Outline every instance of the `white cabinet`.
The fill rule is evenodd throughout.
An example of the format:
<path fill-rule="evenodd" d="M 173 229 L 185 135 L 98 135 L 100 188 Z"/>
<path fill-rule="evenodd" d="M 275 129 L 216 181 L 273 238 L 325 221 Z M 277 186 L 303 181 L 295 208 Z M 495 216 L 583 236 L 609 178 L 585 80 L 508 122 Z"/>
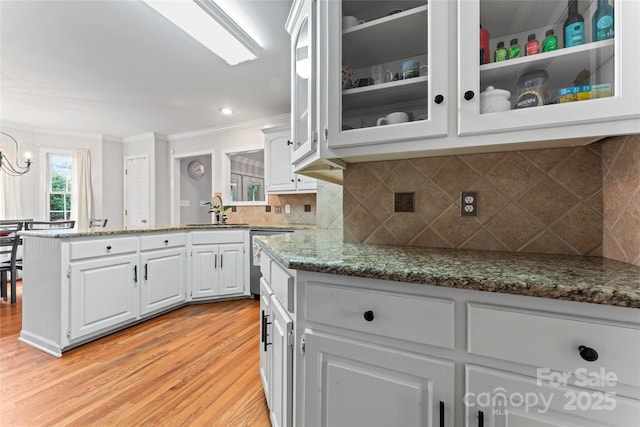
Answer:
<path fill-rule="evenodd" d="M 307 333 L 305 337 L 305 425 L 329 427 L 338 426 L 453 426 L 453 385 L 454 363 L 396 349 L 336 336 Z"/>
<path fill-rule="evenodd" d="M 288 427 L 295 425 L 293 421 L 293 411 L 294 403 L 293 394 L 294 386 L 293 382 L 294 354 L 293 350 L 295 338 L 293 312 L 293 277 L 265 254 L 260 253 L 261 281 L 261 334 L 260 373 L 266 398 L 270 411 L 271 426 Z"/>
<path fill-rule="evenodd" d="M 615 37 L 600 41 L 592 40 L 591 21 L 599 2 L 578 1 L 578 12 L 584 17 L 585 44 L 564 48 L 564 23 L 567 16 L 567 1 L 534 0 L 522 3 L 514 2 L 498 3 L 474 1 L 459 1 L 459 32 L 458 55 L 460 63 L 458 104 L 459 102 L 459 135 L 468 135 L 550 127 L 571 127 L 579 129 L 579 125 L 594 122 L 604 123 L 635 116 L 637 121 L 640 110 L 640 83 L 637 78 L 640 73 L 640 60 L 628 58 L 628 52 L 639 52 L 638 45 L 640 37 L 637 27 L 637 19 L 640 14 L 640 6 L 636 0 L 622 0 L 612 1 L 615 11 Z M 488 86 L 508 90 L 511 94 L 511 110 L 502 112 L 481 112 L 480 95 Z M 548 30 L 553 30 L 559 41 L 557 50 L 524 56 L 524 48 L 528 38 L 533 34 L 541 44 Z M 522 57 L 494 63 L 493 54 L 499 41 L 507 45 L 515 38 L 523 49 Z M 477 41 L 479 25 L 490 32 L 491 63 L 480 65 Z M 584 90 L 579 96 L 587 100 L 577 101 L 578 94 L 558 95 L 563 88 L 567 92 Z M 518 105 L 536 105 L 539 101 L 543 106 L 516 109 Z M 540 88 L 533 83 L 537 77 L 542 84 Z M 527 18 L 523 19 L 503 19 L 507 16 Z M 577 99 L 573 102 L 562 102 L 568 99 Z M 556 136 L 563 137 L 564 131 Z"/>
<path fill-rule="evenodd" d="M 248 252 L 246 249 L 248 237 L 246 231 L 216 231 L 196 232 L 192 233 L 191 262 L 191 298 L 196 299 L 233 295 L 241 295 L 246 293 L 247 287 L 245 283 L 249 275 L 245 273 L 249 266 Z"/>
<path fill-rule="evenodd" d="M 298 21 L 306 16 L 315 28 L 309 40 L 318 48 L 310 50 L 312 70 L 304 87 L 313 87 L 312 98 L 303 103 L 293 95 L 292 102 L 293 123 L 305 113 L 314 118 L 306 123 L 311 136 L 317 135 L 317 144 L 309 144 L 304 156 L 293 157 L 295 171 L 330 180 L 333 173 L 351 162 L 511 150 L 585 145 L 607 136 L 640 132 L 640 83 L 635 76 L 640 75 L 640 33 L 635 21 L 640 14 L 640 3 L 634 0 L 612 0 L 615 13 L 615 38 L 593 42 L 591 38 L 591 19 L 598 2 L 579 0 L 579 7 L 586 24 L 587 40 L 583 45 L 563 48 L 562 26 L 567 14 L 567 0 L 535 0 L 524 2 L 494 2 L 475 0 L 392 1 L 320 0 L 294 2 L 287 27 L 295 41 Z M 507 47 L 514 37 L 524 50 L 529 35 L 534 34 L 541 43 L 547 30 L 553 29 L 559 40 L 559 49 L 499 62 L 480 64 L 479 25 L 490 32 L 489 52 L 492 57 L 497 43 L 503 41 Z M 481 111 L 481 94 L 489 86 L 510 91 L 510 109 L 499 112 Z M 543 77 L 542 106 L 515 109 L 518 97 L 525 92 L 535 99 L 535 72 Z M 585 90 L 588 85 L 590 100 L 561 102 L 559 91 Z M 407 61 L 418 61 L 421 67 L 409 78 L 396 80 Z M 358 24 L 342 28 L 344 16 L 354 18 Z M 394 77 L 392 81 L 377 78 L 380 68 L 386 76 L 388 69 Z M 295 63 L 299 51 L 293 43 L 291 60 Z"/>
<path fill-rule="evenodd" d="M 138 269 L 138 254 L 132 254 L 105 256 L 100 258 L 71 263 L 69 269 L 70 284 L 69 289 L 70 300 L 69 339 L 74 340 L 135 320 L 139 313 L 139 285 L 140 277 Z"/>
<path fill-rule="evenodd" d="M 186 284 L 186 234 L 170 234 L 164 235 L 145 236 L 141 237 L 141 248 L 140 265 L 142 277 L 140 284 L 140 315 L 144 316 L 172 306 L 184 302 L 186 298 L 185 292 Z"/>
<path fill-rule="evenodd" d="M 293 346 L 294 342 L 293 327 L 293 321 L 276 296 L 271 295 L 271 330 L 270 343 L 272 350 L 270 361 L 270 387 L 270 415 L 272 426 L 277 427 L 289 427 L 293 425 Z"/>
<path fill-rule="evenodd" d="M 491 427 L 496 426 L 524 427 L 539 426 L 570 426 L 593 427 L 609 426 L 614 427 L 631 427 L 636 426 L 640 417 L 640 401 L 619 396 L 615 392 L 609 393 L 582 387 L 565 386 L 559 380 L 553 384 L 538 383 L 538 379 L 467 364 L 465 389 L 466 426 L 471 427 L 486 425 Z"/>
<path fill-rule="evenodd" d="M 265 175 L 267 192 L 274 194 L 304 192 L 302 193 L 315 192 L 316 188 L 316 180 L 303 175 L 296 174 L 293 170 L 292 159 L 292 144 L 290 140 L 291 134 L 289 128 L 274 128 L 262 130 L 265 134 L 265 150 L 266 166 Z"/>

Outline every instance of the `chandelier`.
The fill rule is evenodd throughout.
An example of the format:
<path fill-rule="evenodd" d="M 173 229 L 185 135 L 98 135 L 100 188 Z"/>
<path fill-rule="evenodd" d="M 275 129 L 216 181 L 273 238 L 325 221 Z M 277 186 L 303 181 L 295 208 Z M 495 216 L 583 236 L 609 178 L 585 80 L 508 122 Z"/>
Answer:
<path fill-rule="evenodd" d="M 15 164 L 10 163 L 10 162 L 6 155 L 4 155 L 2 150 L 2 146 L 0 143 L 0 170 L 8 175 L 13 176 L 20 176 L 30 171 L 31 161 L 28 157 L 26 161 L 26 166 L 21 166 L 18 161 L 18 144 L 15 138 L 8 134 L 4 132 L 0 131 L 0 134 L 7 136 L 15 145 L 16 152 Z"/>

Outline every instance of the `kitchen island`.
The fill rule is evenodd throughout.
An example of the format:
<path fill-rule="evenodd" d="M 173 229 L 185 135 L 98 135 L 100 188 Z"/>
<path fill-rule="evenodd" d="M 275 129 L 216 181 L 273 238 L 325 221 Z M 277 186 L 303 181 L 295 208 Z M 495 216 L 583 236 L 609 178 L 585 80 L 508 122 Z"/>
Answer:
<path fill-rule="evenodd" d="M 261 373 L 274 425 L 424 425 L 457 426 L 496 425 L 522 426 L 526 425 L 637 426 L 640 415 L 640 267 L 600 258 L 342 243 L 342 232 L 321 230 L 258 238 L 261 268 L 263 272 Z"/>
<path fill-rule="evenodd" d="M 248 225 L 226 225 L 198 224 L 160 227 L 149 229 L 70 229 L 22 231 L 21 235 L 24 243 L 22 321 L 20 340 L 53 355 L 60 357 L 65 350 L 190 303 L 250 297 L 249 280 L 250 258 L 249 231 L 275 227 Z"/>

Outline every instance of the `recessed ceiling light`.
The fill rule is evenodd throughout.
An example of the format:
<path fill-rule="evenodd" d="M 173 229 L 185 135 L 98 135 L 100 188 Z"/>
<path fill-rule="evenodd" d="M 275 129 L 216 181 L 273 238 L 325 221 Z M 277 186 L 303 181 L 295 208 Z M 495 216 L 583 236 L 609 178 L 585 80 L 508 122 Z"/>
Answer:
<path fill-rule="evenodd" d="M 148 5 L 231 65 L 235 65 L 248 60 L 256 59 L 262 48 L 254 39 L 250 36 L 212 0 L 182 0 L 178 1 L 148 0 L 142 0 Z"/>
<path fill-rule="evenodd" d="M 227 115 L 232 115 L 234 112 L 234 110 L 228 107 L 223 107 L 219 109 L 222 114 Z"/>

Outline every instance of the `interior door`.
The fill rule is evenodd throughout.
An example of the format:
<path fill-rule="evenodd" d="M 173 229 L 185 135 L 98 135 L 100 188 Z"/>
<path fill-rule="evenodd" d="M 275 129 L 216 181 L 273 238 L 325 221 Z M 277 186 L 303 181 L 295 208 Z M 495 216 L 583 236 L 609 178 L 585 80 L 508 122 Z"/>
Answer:
<path fill-rule="evenodd" d="M 149 158 L 147 154 L 142 156 L 130 157 L 125 158 L 125 165 L 124 188 L 125 195 L 124 218 L 125 227 L 130 228 L 149 228 L 149 222 L 150 211 L 149 200 Z"/>

